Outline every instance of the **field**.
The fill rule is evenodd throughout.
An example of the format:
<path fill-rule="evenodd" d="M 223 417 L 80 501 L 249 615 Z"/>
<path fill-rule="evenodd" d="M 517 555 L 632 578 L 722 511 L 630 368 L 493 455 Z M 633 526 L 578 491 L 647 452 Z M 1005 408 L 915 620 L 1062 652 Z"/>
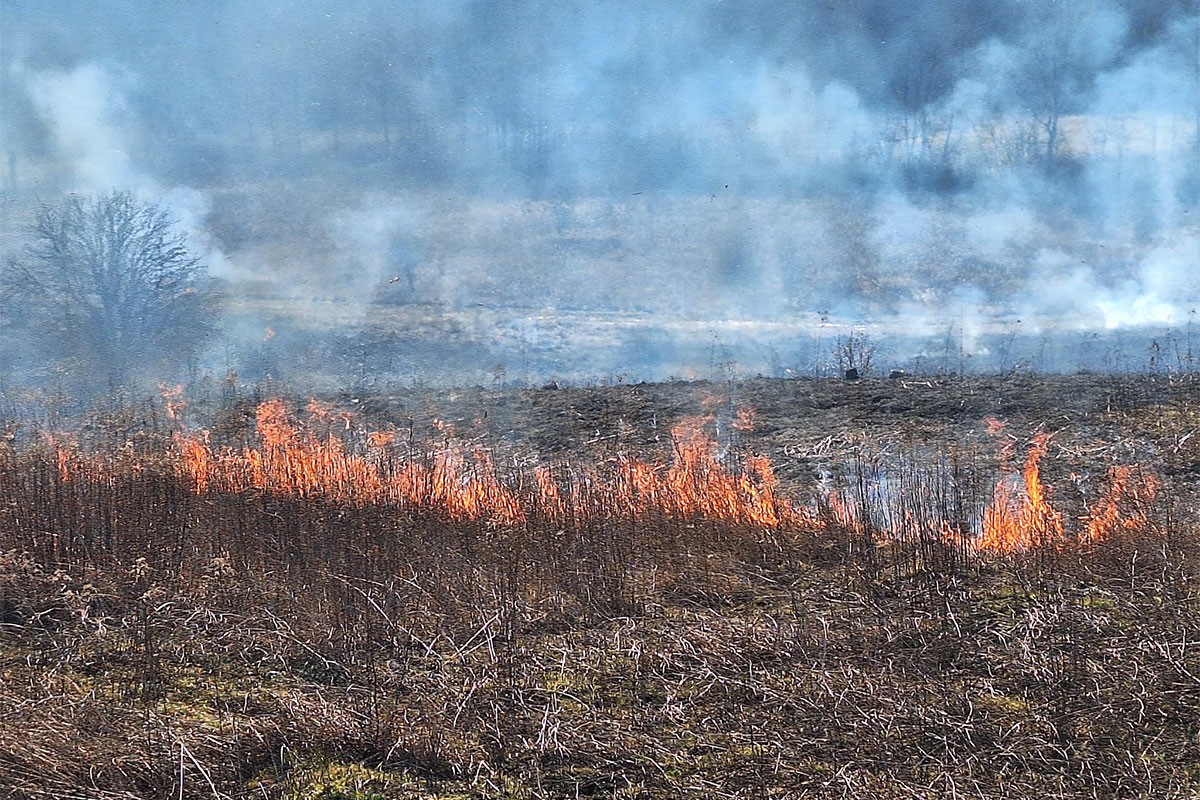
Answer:
<path fill-rule="evenodd" d="M 276 387 L 225 386 L 61 414 L 52 398 L 6 398 L 0 445 L 0 793 L 19 798 L 452 798 L 551 797 L 1194 798 L 1200 795 L 1200 383 L 1193 375 L 1012 376 L 699 381 L 591 387 L 296 396 Z"/>

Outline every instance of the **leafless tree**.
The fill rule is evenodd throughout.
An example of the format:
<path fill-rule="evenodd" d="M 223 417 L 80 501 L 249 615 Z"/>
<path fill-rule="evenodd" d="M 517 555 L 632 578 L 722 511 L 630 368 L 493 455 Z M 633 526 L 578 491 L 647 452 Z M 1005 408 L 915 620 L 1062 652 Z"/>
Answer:
<path fill-rule="evenodd" d="M 123 384 L 139 373 L 149 378 L 178 366 L 196 352 L 211 329 L 206 294 L 202 289 L 204 267 L 187 249 L 184 236 L 171 216 L 162 208 L 124 191 L 92 196 L 70 196 L 58 204 L 44 206 L 37 212 L 31 231 L 31 242 L 25 257 L 7 266 L 2 274 L 6 323 L 37 345 L 46 362 L 72 366 L 93 377 Z"/>
<path fill-rule="evenodd" d="M 838 369 L 847 376 L 866 376 L 871 372 L 876 346 L 866 331 L 860 330 L 855 330 L 838 338 L 833 355 Z"/>

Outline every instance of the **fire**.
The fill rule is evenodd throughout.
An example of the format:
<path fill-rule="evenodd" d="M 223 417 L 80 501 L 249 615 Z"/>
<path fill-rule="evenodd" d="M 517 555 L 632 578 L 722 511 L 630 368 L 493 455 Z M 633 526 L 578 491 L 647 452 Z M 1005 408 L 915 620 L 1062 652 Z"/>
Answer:
<path fill-rule="evenodd" d="M 366 452 L 353 453 L 344 441 L 331 433 L 321 438 L 292 418 L 285 403 L 276 397 L 259 404 L 255 421 L 260 447 L 213 450 L 206 435 L 177 436 L 175 441 L 181 468 L 196 492 L 216 491 L 233 493 L 254 490 L 301 497 L 317 497 L 350 504 L 391 504 L 413 509 L 439 509 L 452 519 L 479 519 L 501 524 L 516 524 L 525 514 L 515 495 L 499 481 L 487 453 L 475 450 L 468 459 L 459 449 L 449 449 L 434 455 L 427 463 L 401 462 L 385 457 L 396 436 L 392 431 L 377 431 L 366 434 Z M 314 403 L 307 407 L 314 422 L 342 421 L 349 429 L 351 417 L 327 413 L 330 408 Z"/>
<path fill-rule="evenodd" d="M 353 415 L 348 412 L 337 410 L 332 403 L 319 401 L 314 398 L 306 406 L 306 410 L 312 421 L 323 423 L 331 428 L 336 424 L 340 426 L 345 430 L 350 430 L 353 422 Z"/>
<path fill-rule="evenodd" d="M 372 431 L 367 434 L 367 441 L 370 447 L 374 450 L 381 450 L 392 444 L 396 438 L 396 432 L 393 430 L 380 430 L 378 431 Z"/>
<path fill-rule="evenodd" d="M 181 465 L 196 492 L 257 490 L 357 504 L 381 503 L 411 510 L 428 509 L 454 520 L 479 520 L 502 526 L 520 525 L 535 516 L 560 522 L 618 517 L 630 519 L 676 518 L 715 521 L 737 526 L 818 528 L 823 525 L 859 532 L 863 525 L 853 504 L 832 488 L 816 506 L 801 506 L 779 495 L 773 464 L 765 456 L 749 455 L 740 465 L 726 466 L 708 429 L 715 421 L 708 415 L 684 418 L 672 428 L 673 456 L 665 465 L 626 456 L 609 463 L 611 468 L 575 474 L 570 490 L 563 487 L 548 466 L 536 466 L 525 490 L 502 481 L 488 451 L 456 444 L 452 427 L 435 419 L 434 428 L 446 437 L 443 449 L 414 457 L 397 458 L 394 431 L 366 432 L 357 452 L 332 430 L 352 430 L 353 418 L 315 401 L 309 404 L 310 427 L 297 424 L 282 399 L 269 399 L 257 408 L 258 448 L 213 450 L 206 435 L 175 437 Z M 1068 541 L 1063 515 L 1051 504 L 1051 489 L 1042 482 L 1041 465 L 1051 440 L 1043 433 L 1033 438 L 1020 475 L 1005 472 L 997 483 L 977 534 L 969 543 L 978 552 L 1017 553 L 1043 546 L 1061 547 Z M 1099 540 L 1118 530 L 1143 528 L 1149 524 L 1148 509 L 1158 488 L 1157 480 L 1120 466 L 1111 470 L 1102 494 L 1085 518 L 1080 540 Z M 899 539 L 915 522 L 910 509 L 896 511 L 891 529 L 876 532 Z M 962 536 L 944 521 L 933 527 L 949 539 Z M 324 437 L 313 432 L 312 424 L 326 426 Z M 1002 469 L 1011 446 L 1008 442 L 1002 451 Z"/>
<path fill-rule="evenodd" d="M 207 492 L 212 481 L 214 472 L 214 458 L 208 442 L 208 434 L 205 432 L 197 437 L 185 436 L 179 433 L 174 434 L 174 442 L 182 460 L 183 469 L 191 478 L 194 489 L 201 494 Z"/>
<path fill-rule="evenodd" d="M 687 417 L 672 427 L 670 456 L 656 462 L 624 454 L 594 465 L 536 465 L 528 470 L 497 466 L 490 450 L 470 446 L 447 424 L 435 421 L 425 450 L 408 437 L 401 446 L 394 429 L 360 430 L 351 414 L 314 400 L 307 405 L 305 421 L 280 398 L 269 399 L 257 406 L 253 441 L 236 446 L 215 446 L 208 431 L 174 433 L 167 463 L 194 494 L 237 494 L 258 492 L 353 506 L 380 506 L 404 513 L 511 529 L 547 520 L 567 531 L 611 521 L 656 523 L 667 518 L 688 524 L 717 523 L 736 529 L 770 529 L 870 536 L 879 546 L 932 534 L 982 553 L 1010 554 L 1104 540 L 1123 532 L 1153 530 L 1152 508 L 1162 484 L 1156 476 L 1129 466 L 1111 466 L 1096 499 L 1081 516 L 1063 517 L 1041 472 L 1052 438 L 1044 433 L 1033 438 L 1020 471 L 1009 466 L 1010 436 L 1002 446 L 1000 475 L 977 527 L 945 519 L 925 495 L 927 484 L 879 469 L 854 486 L 820 485 L 819 498 L 804 504 L 782 494 L 773 463 L 762 454 L 736 459 L 715 441 L 716 414 Z M 51 469 L 59 481 L 94 485 L 112 483 L 116 470 L 146 468 L 133 450 L 89 456 L 72 437 L 45 435 L 46 452 L 52 454 Z"/>
<path fill-rule="evenodd" d="M 766 457 L 748 456 L 742 469 L 732 470 L 718 461 L 716 444 L 703 430 L 713 420 L 709 416 L 686 418 L 672 428 L 675 457 L 665 472 L 633 459 L 625 463 L 625 488 L 632 499 L 635 513 L 662 513 L 683 517 L 702 517 L 730 523 L 774 527 L 797 515 L 791 505 L 776 496 L 777 479 Z"/>
<path fill-rule="evenodd" d="M 78 445 L 74 438 L 68 435 L 54 434 L 45 431 L 42 436 L 47 446 L 54 454 L 59 477 L 63 483 L 70 482 L 74 473 L 78 471 L 79 455 Z"/>
<path fill-rule="evenodd" d="M 1039 434 L 1032 442 L 1022 473 L 1023 493 L 1015 491 L 1010 482 L 1003 479 L 996 485 L 992 504 L 985 510 L 982 534 L 976 542 L 977 548 L 1005 552 L 1014 552 L 1028 550 L 1039 545 L 1056 543 L 1063 539 L 1064 531 L 1062 517 L 1048 502 L 1048 493 L 1041 480 L 1040 461 L 1045 454 L 1050 438 L 1048 434 Z"/>
<path fill-rule="evenodd" d="M 751 455 L 739 469 L 728 468 L 717 459 L 715 443 L 703 433 L 708 417 L 688 418 L 674 428 L 675 457 L 665 466 L 633 458 L 621 458 L 607 475 L 596 471 L 576 480 L 574 491 L 563 490 L 548 467 L 535 468 L 532 490 L 519 491 L 501 479 L 488 451 L 449 442 L 446 447 L 418 458 L 399 459 L 390 450 L 395 441 L 395 432 L 381 431 L 366 433 L 363 450 L 357 453 L 332 431 L 324 437 L 297 423 L 282 400 L 269 399 L 258 406 L 256 420 L 259 447 L 214 450 L 206 435 L 175 437 L 179 465 L 196 492 L 260 490 L 302 497 L 320 497 L 352 504 L 381 503 L 414 510 L 429 509 L 455 520 L 482 520 L 498 525 L 519 525 L 533 514 L 560 521 L 617 516 L 632 518 L 662 517 L 701 518 L 741 525 L 773 527 L 804 517 L 776 494 L 778 482 L 768 459 Z M 328 406 L 309 404 L 309 416 L 316 424 L 343 419 L 347 430 L 352 420 L 333 413 Z M 433 427 L 450 438 L 455 434 L 451 427 L 436 420 Z"/>
<path fill-rule="evenodd" d="M 1107 481 L 1100 498 L 1085 517 L 1084 539 L 1088 541 L 1100 541 L 1122 530 L 1140 531 L 1148 529 L 1151 525 L 1150 510 L 1162 483 L 1156 476 L 1144 473 L 1126 465 L 1112 467 L 1108 471 Z"/>
<path fill-rule="evenodd" d="M 1003 553 L 1024 552 L 1040 546 L 1063 547 L 1070 541 L 1061 513 L 1052 507 L 1049 501 L 1050 490 L 1041 481 L 1040 463 L 1046 452 L 1050 437 L 1041 433 L 1032 441 L 1021 476 L 1020 489 L 1009 479 L 1002 479 L 995 487 L 993 500 L 984 513 L 982 534 L 972 543 L 975 549 Z M 1126 465 L 1109 468 L 1100 496 L 1083 517 L 1083 527 L 1078 533 L 1079 541 L 1101 541 L 1120 531 L 1143 531 L 1152 528 L 1151 508 L 1162 483 L 1157 477 Z"/>
<path fill-rule="evenodd" d="M 757 413 L 752 407 L 741 407 L 737 409 L 732 426 L 735 430 L 746 432 L 753 431 L 757 423 Z"/>
<path fill-rule="evenodd" d="M 258 406 L 256 417 L 256 430 L 265 448 L 270 449 L 286 448 L 295 439 L 297 431 L 290 419 L 289 413 L 283 399 L 273 398 L 265 401 Z"/>

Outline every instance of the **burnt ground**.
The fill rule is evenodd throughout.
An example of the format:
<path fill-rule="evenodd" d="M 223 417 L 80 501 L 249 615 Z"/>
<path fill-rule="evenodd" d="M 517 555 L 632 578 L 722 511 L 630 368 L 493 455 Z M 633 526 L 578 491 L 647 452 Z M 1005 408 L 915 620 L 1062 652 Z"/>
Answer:
<path fill-rule="evenodd" d="M 1131 461 L 1159 463 L 1169 476 L 1188 484 L 1200 474 L 1200 442 L 1192 434 L 1200 428 L 1200 379 L 1193 375 L 1013 375 L 979 376 L 868 378 L 856 381 L 827 378 L 759 379 L 719 382 L 699 381 L 506 390 L 467 389 L 382 396 L 341 396 L 332 399 L 375 422 L 428 432 L 432 418 L 448 422 L 457 433 L 518 458 L 535 457 L 543 461 L 625 453 L 646 457 L 668 457 L 672 446 L 671 427 L 684 418 L 700 415 L 710 418 L 704 430 L 725 448 L 769 455 L 785 488 L 810 488 L 820 469 L 838 464 L 866 447 L 904 453 L 955 452 L 991 462 L 1005 438 L 1021 446 L 1036 432 L 1053 434 L 1052 450 L 1070 470 Z M 738 409 L 750 410 L 749 425 L 736 426 Z M 987 433 L 989 419 L 1005 424 L 999 436 Z"/>
<path fill-rule="evenodd" d="M 987 378 L 801 379 L 344 395 L 324 398 L 368 428 L 394 427 L 418 449 L 446 440 L 490 448 L 498 466 L 670 457 L 673 424 L 699 413 L 723 450 L 768 454 L 787 492 L 809 492 L 823 472 L 851 469 L 865 457 L 910 464 L 950 454 L 993 476 L 1007 444 L 1018 459 L 1034 433 L 1053 434 L 1042 468 L 1054 502 L 1073 509 L 1089 479 L 1114 464 L 1137 464 L 1164 480 L 1151 528 L 1118 534 L 1096 546 L 991 557 L 938 549 L 890 550 L 847 530 L 765 537 L 693 521 L 600 529 L 502 531 L 261 496 L 192 497 L 149 463 L 130 483 L 93 487 L 105 513 L 56 516 L 81 490 L 56 482 L 53 463 L 4 451 L 0 516 L 0 795 L 22 798 L 262 797 L 276 799 L 679 797 L 914 798 L 1196 798 L 1200 793 L 1200 557 L 1195 485 L 1200 473 L 1200 382 L 1191 376 L 1015 376 Z M 80 436 L 96 445 L 152 448 L 170 426 L 160 416 L 109 411 L 90 418 Z M 230 443 L 246 437 L 256 393 L 231 394 L 219 403 L 195 397 L 184 421 Z M 78 559 L 40 556 L 41 537 L 64 536 L 95 518 L 108 544 Z M 258 539 L 286 543 L 290 560 L 270 561 L 254 550 Z M 753 409 L 753 425 L 737 427 L 737 409 Z"/>

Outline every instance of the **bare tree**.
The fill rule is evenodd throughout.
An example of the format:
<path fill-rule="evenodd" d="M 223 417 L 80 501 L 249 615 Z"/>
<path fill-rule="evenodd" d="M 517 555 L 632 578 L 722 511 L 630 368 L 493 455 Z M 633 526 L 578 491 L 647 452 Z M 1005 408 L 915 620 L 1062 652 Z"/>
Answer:
<path fill-rule="evenodd" d="M 861 376 L 866 376 L 871 372 L 876 349 L 875 345 L 866 331 L 862 330 L 855 330 L 844 336 L 839 336 L 834 349 L 834 359 L 838 368 L 846 378 L 856 379 Z"/>
<path fill-rule="evenodd" d="M 190 254 L 176 223 L 163 208 L 120 191 L 96 196 L 70 196 L 59 204 L 44 206 L 37 212 L 26 256 L 3 269 L 3 285 L 6 323 L 37 345 L 46 362 L 83 371 L 87 377 L 123 384 L 135 376 L 158 377 L 188 361 L 211 331 L 205 293 L 200 290 L 205 271 L 197 258 Z"/>
<path fill-rule="evenodd" d="M 1093 76 L 1104 67 L 1111 55 L 1095 40 L 1102 26 L 1100 11 L 1092 4 L 1070 0 L 1048 3 L 1043 0 L 1027 0 L 1029 33 L 1026 45 L 1028 56 L 1019 87 L 1028 112 L 1036 123 L 1038 156 L 1047 171 L 1053 172 L 1070 159 L 1069 142 L 1062 125 L 1064 118 L 1078 111 Z"/>

